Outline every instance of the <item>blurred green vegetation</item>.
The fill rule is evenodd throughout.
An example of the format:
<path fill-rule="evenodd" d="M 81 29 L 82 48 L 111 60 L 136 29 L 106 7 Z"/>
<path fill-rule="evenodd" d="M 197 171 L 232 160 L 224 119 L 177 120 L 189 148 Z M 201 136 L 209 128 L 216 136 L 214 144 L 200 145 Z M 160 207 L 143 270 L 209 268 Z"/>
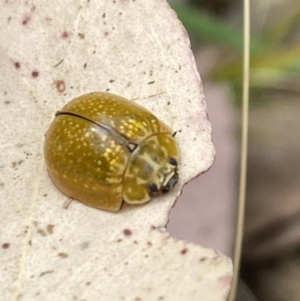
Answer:
<path fill-rule="evenodd" d="M 277 20 L 276 25 L 268 30 L 263 30 L 259 37 L 251 36 L 250 63 L 250 73 L 251 93 L 260 92 L 264 89 L 274 89 L 285 90 L 300 93 L 299 81 L 300 69 L 300 41 L 293 37 L 300 25 L 300 3 L 288 14 L 283 14 L 281 19 Z M 195 45 L 214 45 L 218 47 L 223 48 L 226 55 L 216 62 L 216 66 L 211 71 L 209 78 L 216 81 L 226 81 L 231 83 L 236 93 L 236 99 L 241 99 L 242 69 L 243 32 L 242 25 L 238 28 L 228 24 L 224 19 L 211 15 L 191 6 L 171 2 L 170 5 L 176 12 L 189 34 Z"/>

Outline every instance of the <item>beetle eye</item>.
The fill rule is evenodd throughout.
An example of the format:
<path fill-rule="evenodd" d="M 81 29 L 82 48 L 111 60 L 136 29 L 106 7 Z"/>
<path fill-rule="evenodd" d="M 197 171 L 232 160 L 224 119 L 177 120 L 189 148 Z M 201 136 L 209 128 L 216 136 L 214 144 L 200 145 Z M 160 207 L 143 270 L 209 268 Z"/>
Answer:
<path fill-rule="evenodd" d="M 176 159 L 172 158 L 169 159 L 169 164 L 174 165 L 172 166 L 177 166 L 177 163 Z"/>
<path fill-rule="evenodd" d="M 171 179 L 169 181 L 165 187 L 163 187 L 163 189 L 162 193 L 166 193 L 168 192 L 177 184 L 179 177 L 177 173 L 175 173 Z"/>
<path fill-rule="evenodd" d="M 158 188 L 156 184 L 155 183 L 151 183 L 149 187 L 151 193 L 153 193 L 158 192 Z"/>

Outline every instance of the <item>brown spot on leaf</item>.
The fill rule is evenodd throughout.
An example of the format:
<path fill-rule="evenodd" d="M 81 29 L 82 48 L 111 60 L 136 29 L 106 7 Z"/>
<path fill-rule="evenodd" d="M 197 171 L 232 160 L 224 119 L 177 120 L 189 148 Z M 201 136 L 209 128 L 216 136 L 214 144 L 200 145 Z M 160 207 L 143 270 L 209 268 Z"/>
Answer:
<path fill-rule="evenodd" d="M 118 239 L 117 241 L 118 243 L 124 241 L 122 239 Z"/>
<path fill-rule="evenodd" d="M 53 229 L 55 226 L 56 225 L 48 224 L 47 227 L 47 231 L 49 234 L 53 234 Z"/>
<path fill-rule="evenodd" d="M 62 80 L 56 80 L 55 83 L 56 88 L 59 93 L 63 93 L 64 92 L 66 87 L 65 86 L 65 82 Z"/>
<path fill-rule="evenodd" d="M 110 79 L 112 80 L 109 80 L 110 83 L 112 83 L 116 80 Z"/>
<path fill-rule="evenodd" d="M 207 258 L 205 257 L 201 257 L 200 260 L 200 262 L 204 262 Z"/>
<path fill-rule="evenodd" d="M 9 243 L 3 243 L 2 246 L 3 249 L 8 249 L 10 245 Z"/>
<path fill-rule="evenodd" d="M 87 67 L 87 63 L 85 63 L 83 67 L 86 68 Z"/>
<path fill-rule="evenodd" d="M 86 284 L 88 287 L 91 283 L 92 282 L 87 282 Z"/>
<path fill-rule="evenodd" d="M 16 69 L 19 69 L 20 67 L 21 66 L 19 62 L 15 62 L 14 65 Z"/>
<path fill-rule="evenodd" d="M 53 273 L 55 271 L 53 270 L 49 270 L 47 271 L 41 272 L 39 276 L 41 277 L 47 274 Z"/>
<path fill-rule="evenodd" d="M 131 236 L 132 235 L 132 231 L 129 229 L 124 229 L 124 231 L 123 232 L 125 236 Z"/>
<path fill-rule="evenodd" d="M 150 241 L 148 241 L 147 244 L 149 247 L 152 246 L 152 242 Z"/>
<path fill-rule="evenodd" d="M 104 19 L 106 17 L 106 13 L 103 13 L 102 16 Z"/>
<path fill-rule="evenodd" d="M 43 229 L 39 229 L 38 228 L 37 233 L 43 236 L 44 236 L 48 235 L 46 233 Z"/>
<path fill-rule="evenodd" d="M 31 76 L 35 78 L 39 76 L 39 72 L 37 71 L 33 71 L 31 75 L 33 75 Z"/>
<path fill-rule="evenodd" d="M 183 255 L 187 253 L 189 251 L 187 250 L 189 249 L 185 248 L 181 250 L 181 254 Z"/>
<path fill-rule="evenodd" d="M 31 19 L 29 16 L 25 16 L 22 21 L 22 23 L 24 26 L 28 24 Z"/>
<path fill-rule="evenodd" d="M 61 252 L 57 254 L 59 255 L 58 256 L 65 259 L 66 258 L 69 256 L 67 253 Z"/>
<path fill-rule="evenodd" d="M 12 167 L 14 168 L 18 165 L 22 164 L 24 161 L 25 160 L 20 160 L 17 162 L 12 162 Z"/>
<path fill-rule="evenodd" d="M 80 39 L 84 39 L 85 38 L 85 34 L 83 33 L 78 33 L 78 35 Z"/>
<path fill-rule="evenodd" d="M 154 84 L 155 82 L 156 81 L 152 81 L 148 82 L 148 84 Z"/>
<path fill-rule="evenodd" d="M 66 31 L 64 31 L 61 35 L 62 38 L 65 39 L 69 38 L 70 34 Z"/>

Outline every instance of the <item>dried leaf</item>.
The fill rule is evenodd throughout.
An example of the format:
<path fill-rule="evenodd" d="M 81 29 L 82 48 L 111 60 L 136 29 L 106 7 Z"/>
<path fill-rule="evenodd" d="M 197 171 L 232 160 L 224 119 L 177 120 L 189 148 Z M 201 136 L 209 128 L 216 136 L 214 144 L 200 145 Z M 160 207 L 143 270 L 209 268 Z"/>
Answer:
<path fill-rule="evenodd" d="M 1 115 L 0 157 L 1 235 L 1 293 L 4 300 L 204 300 L 225 300 L 230 285 L 231 271 L 231 261 L 215 251 L 173 239 L 164 230 L 170 209 L 181 192 L 183 185 L 210 167 L 214 157 L 214 149 L 211 140 L 211 128 L 208 120 L 201 83 L 196 69 L 187 34 L 166 2 L 161 0 L 61 1 L 57 5 L 45 0 L 15 1 L 7 0 L 2 5 L 0 16 L 0 65 L 2 77 L 0 88 L 2 95 L 0 103 Z M 119 213 L 111 213 L 90 208 L 78 202 L 72 202 L 67 210 L 62 207 L 67 198 L 56 189 L 48 178 L 43 157 L 44 135 L 53 117 L 54 112 L 76 96 L 92 91 L 109 91 L 133 100 L 145 106 L 177 132 L 176 136 L 182 153 L 182 161 L 180 165 L 180 183 L 172 193 L 155 199 L 145 206 L 126 207 Z"/>

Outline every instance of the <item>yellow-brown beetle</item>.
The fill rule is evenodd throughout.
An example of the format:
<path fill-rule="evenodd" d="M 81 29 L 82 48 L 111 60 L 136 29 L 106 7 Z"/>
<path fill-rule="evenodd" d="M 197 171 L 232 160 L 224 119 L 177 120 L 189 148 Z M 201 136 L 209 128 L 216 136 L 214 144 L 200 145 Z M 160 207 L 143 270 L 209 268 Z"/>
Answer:
<path fill-rule="evenodd" d="M 83 95 L 66 104 L 57 114 L 47 132 L 44 148 L 45 159 L 49 175 L 55 186 L 66 195 L 92 207 L 112 211 L 119 211 L 123 201 L 130 204 L 142 204 L 148 202 L 151 196 L 167 192 L 178 182 L 178 175 L 177 171 L 179 159 L 179 150 L 172 130 L 159 120 L 149 111 L 133 102 L 114 94 L 102 92 L 96 92 Z"/>

